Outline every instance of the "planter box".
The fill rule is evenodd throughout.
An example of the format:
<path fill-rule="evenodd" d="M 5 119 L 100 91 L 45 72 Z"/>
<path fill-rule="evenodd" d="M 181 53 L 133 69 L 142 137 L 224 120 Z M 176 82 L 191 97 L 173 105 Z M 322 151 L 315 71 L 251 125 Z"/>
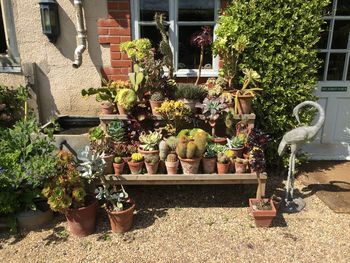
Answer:
<path fill-rule="evenodd" d="M 268 199 L 272 209 L 270 210 L 258 210 L 253 208 L 253 204 L 256 200 L 257 201 L 261 199 L 251 198 L 250 197 L 249 202 L 250 208 L 253 216 L 255 220 L 255 223 L 257 227 L 267 227 L 271 226 L 272 221 L 275 216 L 276 216 L 277 212 L 273 202 L 271 199 Z"/>

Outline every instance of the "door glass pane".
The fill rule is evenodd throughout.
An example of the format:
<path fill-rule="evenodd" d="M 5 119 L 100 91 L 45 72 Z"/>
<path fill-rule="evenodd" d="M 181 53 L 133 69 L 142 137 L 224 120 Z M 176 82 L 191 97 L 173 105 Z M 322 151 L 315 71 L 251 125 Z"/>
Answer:
<path fill-rule="evenodd" d="M 215 0 L 208 0 L 204 1 L 196 0 L 179 0 L 178 3 L 178 20 L 181 21 L 212 21 L 214 20 L 214 16 Z"/>
<path fill-rule="evenodd" d="M 322 31 L 320 35 L 320 39 L 317 46 L 319 50 L 320 49 L 326 49 L 327 47 L 328 38 L 330 22 L 331 21 L 327 20 L 322 24 Z"/>
<path fill-rule="evenodd" d="M 346 49 L 348 41 L 350 29 L 350 20 L 335 20 L 333 35 L 332 44 L 332 49 Z"/>
<path fill-rule="evenodd" d="M 320 68 L 318 70 L 318 78 L 321 82 L 323 80 L 324 72 L 325 65 L 326 53 L 318 53 L 318 57 L 321 61 Z"/>
<path fill-rule="evenodd" d="M 169 17 L 169 1 L 149 0 L 140 0 L 140 21 L 153 21 L 155 13 L 161 13 L 165 14 L 167 20 Z"/>
<path fill-rule="evenodd" d="M 341 15 L 346 16 L 350 16 L 350 1 L 348 0 L 338 0 L 337 3 L 337 8 L 336 15 L 340 16 Z"/>
<path fill-rule="evenodd" d="M 328 69 L 327 80 L 342 80 L 343 73 L 345 60 L 345 53 L 331 53 L 330 56 Z"/>
<path fill-rule="evenodd" d="M 179 45 L 178 58 L 178 69 L 197 69 L 199 65 L 200 57 L 200 48 L 196 46 L 191 45 L 191 38 L 192 34 L 200 30 L 201 30 L 202 26 L 179 26 L 179 42 L 178 47 Z M 212 56 L 211 47 L 209 46 L 205 48 L 204 55 L 203 68 L 208 69 L 212 69 Z M 210 28 L 213 30 L 213 27 Z"/>

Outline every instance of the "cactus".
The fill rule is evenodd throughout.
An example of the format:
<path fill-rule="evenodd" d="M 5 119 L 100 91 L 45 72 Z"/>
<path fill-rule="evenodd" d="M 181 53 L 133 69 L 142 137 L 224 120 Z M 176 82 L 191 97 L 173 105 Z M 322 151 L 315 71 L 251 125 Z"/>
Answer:
<path fill-rule="evenodd" d="M 195 155 L 198 158 L 202 157 L 206 150 L 207 142 L 207 136 L 205 132 L 198 132 L 194 137 L 194 143 L 195 143 L 197 147 Z"/>
<path fill-rule="evenodd" d="M 166 143 L 172 151 L 175 151 L 176 149 L 176 147 L 178 143 L 178 139 L 174 136 L 169 136 L 171 137 L 167 138 Z"/>
<path fill-rule="evenodd" d="M 168 145 L 166 141 L 162 140 L 159 144 L 159 155 L 161 160 L 164 162 L 167 157 L 169 150 L 170 150 Z"/>
<path fill-rule="evenodd" d="M 133 153 L 131 157 L 132 160 L 130 161 L 135 162 L 139 162 L 143 161 L 143 157 L 142 154 L 138 153 Z"/>
<path fill-rule="evenodd" d="M 134 72 L 129 74 L 129 78 L 135 92 L 137 92 L 144 79 L 144 75 L 140 68 L 136 63 L 134 66 Z"/>
<path fill-rule="evenodd" d="M 167 67 L 169 71 L 168 75 L 171 80 L 173 77 L 174 66 L 173 63 L 173 55 L 171 47 L 170 47 L 168 35 L 165 28 L 164 24 L 164 15 L 159 13 L 156 13 L 154 17 L 157 29 L 158 29 L 162 37 L 162 39 L 159 44 L 159 48 L 161 53 L 163 56 L 163 65 Z"/>
<path fill-rule="evenodd" d="M 120 164 L 123 163 L 123 159 L 120 157 L 118 156 L 114 158 L 114 163 Z"/>
<path fill-rule="evenodd" d="M 197 149 L 197 144 L 196 146 L 195 142 L 191 141 L 187 144 L 186 157 L 188 159 L 193 159 L 197 157 L 196 155 Z"/>
<path fill-rule="evenodd" d="M 160 92 L 156 92 L 153 94 L 152 95 L 150 99 L 152 101 L 163 101 L 164 99 L 164 95 Z"/>
<path fill-rule="evenodd" d="M 176 154 L 169 154 L 167 157 L 166 161 L 169 162 L 176 162 L 178 159 Z"/>
<path fill-rule="evenodd" d="M 151 164 L 155 164 L 160 161 L 160 157 L 157 155 L 146 155 L 144 158 L 145 162 Z"/>
<path fill-rule="evenodd" d="M 186 159 L 187 145 L 187 141 L 186 137 L 181 137 L 178 144 L 177 143 L 176 151 L 177 155 L 181 158 Z"/>
<path fill-rule="evenodd" d="M 229 162 L 229 158 L 224 154 L 226 153 L 219 152 L 217 156 L 217 159 L 219 163 L 226 164 Z"/>

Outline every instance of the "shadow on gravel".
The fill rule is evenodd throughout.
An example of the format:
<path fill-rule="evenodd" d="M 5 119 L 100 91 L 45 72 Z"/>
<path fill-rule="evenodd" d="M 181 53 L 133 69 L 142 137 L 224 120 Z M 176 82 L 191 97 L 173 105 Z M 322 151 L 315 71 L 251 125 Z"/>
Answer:
<path fill-rule="evenodd" d="M 45 242 L 45 245 L 50 245 L 55 244 L 59 242 L 63 242 L 67 240 L 69 235 L 69 232 L 62 226 L 57 226 L 52 229 L 52 233 L 42 240 Z"/>

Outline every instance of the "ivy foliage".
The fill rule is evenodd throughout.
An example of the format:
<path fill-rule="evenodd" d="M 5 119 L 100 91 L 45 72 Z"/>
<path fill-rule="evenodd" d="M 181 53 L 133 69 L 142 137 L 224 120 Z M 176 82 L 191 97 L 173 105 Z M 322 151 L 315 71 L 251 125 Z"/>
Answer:
<path fill-rule="evenodd" d="M 325 7 L 329 4 L 329 0 L 246 0 L 237 0 L 229 4 L 224 14 L 232 18 L 219 20 L 219 27 L 226 29 L 229 36 L 233 33 L 238 36 L 247 38 L 248 43 L 243 53 L 239 64 L 241 69 L 246 68 L 251 68 L 255 70 L 261 75 L 263 91 L 254 101 L 254 111 L 257 115 L 257 125 L 270 134 L 272 139 L 267 150 L 268 164 L 273 165 L 281 163 L 277 153 L 277 147 L 284 133 L 295 127 L 297 123 L 292 115 L 293 108 L 298 104 L 306 100 L 316 100 L 314 93 L 317 80 L 317 72 L 320 62 L 317 56 L 317 43 L 320 37 L 321 27 L 323 21 L 322 17 Z M 302 123 L 310 123 L 314 115 L 312 111 L 301 115 Z M 238 27 L 230 28 L 225 22 L 233 20 Z"/>

